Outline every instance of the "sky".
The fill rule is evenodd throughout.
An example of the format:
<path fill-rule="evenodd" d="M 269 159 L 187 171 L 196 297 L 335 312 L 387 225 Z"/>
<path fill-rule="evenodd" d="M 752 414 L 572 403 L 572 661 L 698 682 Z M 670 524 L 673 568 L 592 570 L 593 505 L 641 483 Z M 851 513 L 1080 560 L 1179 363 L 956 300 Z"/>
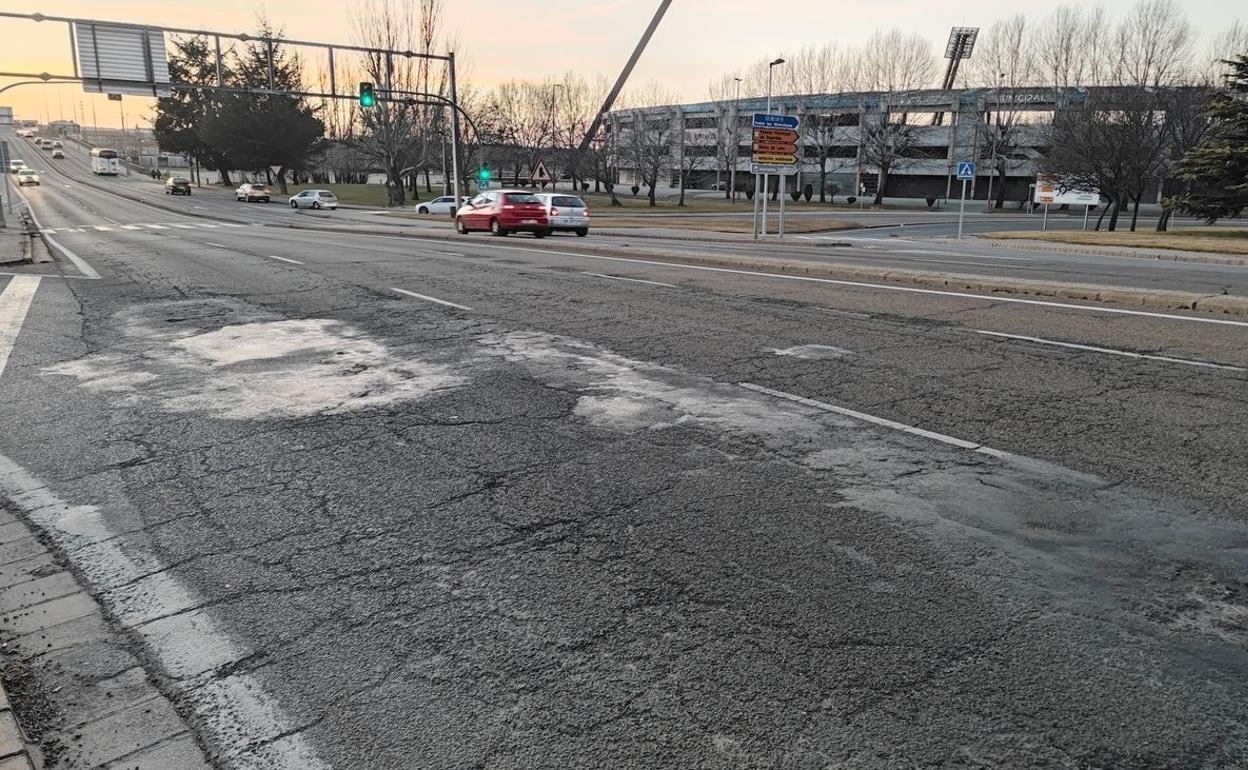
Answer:
<path fill-rule="evenodd" d="M 941 51 L 950 27 L 958 25 L 988 27 L 993 21 L 1021 12 L 1037 22 L 1054 6 L 1014 0 L 960 0 L 955 9 L 929 0 L 871 0 L 867 2 L 830 2 L 826 0 L 786 0 L 782 3 L 753 0 L 675 0 L 634 74 L 631 85 L 656 80 L 688 102 L 705 100 L 709 83 L 726 73 L 743 69 L 757 59 L 831 41 L 849 45 L 863 41 L 875 30 L 895 27 L 929 37 Z M 457 55 L 473 85 L 484 88 L 514 78 L 540 79 L 572 71 L 593 79 L 600 74 L 614 80 L 658 5 L 658 0 L 559 0 L 555 2 L 518 2 L 514 0 L 445 0 L 445 27 L 457 42 Z M 352 0 L 309 3 L 242 0 L 5 0 L 5 10 L 236 32 L 253 31 L 260 8 L 291 38 L 349 44 Z M 120 103 L 86 95 L 78 85 L 24 86 L 0 94 L 0 105 L 13 106 L 19 117 L 82 120 L 116 128 L 125 115 L 127 127 L 149 124 L 152 100 L 128 96 Z M 72 69 L 66 25 L 0 18 L 0 71 L 69 73 Z M 1191 22 L 1206 36 L 1248 15 L 1238 0 L 1206 0 L 1198 4 L 1180 0 Z M 1136 0 L 1104 0 L 1109 16 L 1121 19 Z M 0 86 L 14 82 L 0 78 Z"/>

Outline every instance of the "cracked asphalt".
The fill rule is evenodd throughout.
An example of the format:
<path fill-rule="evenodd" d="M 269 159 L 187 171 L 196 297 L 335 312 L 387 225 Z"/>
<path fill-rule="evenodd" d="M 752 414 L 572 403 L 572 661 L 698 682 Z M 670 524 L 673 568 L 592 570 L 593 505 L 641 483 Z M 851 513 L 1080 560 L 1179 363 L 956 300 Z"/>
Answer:
<path fill-rule="evenodd" d="M 125 564 L 57 529 L 48 537 L 76 567 L 218 766 L 384 768 L 1242 767 L 1248 760 L 1248 454 L 1248 327 L 832 285 L 553 253 L 528 238 L 425 241 L 267 228 L 191 229 L 194 220 L 79 188 L 50 185 L 29 194 L 46 228 L 101 221 L 108 228 L 54 236 L 97 268 L 103 279 L 44 278 L 0 383 L 0 451 L 70 504 L 97 509 Z M 986 336 L 984 330 L 1226 367 L 1213 368 Z M 968 448 L 848 416 L 845 409 L 968 442 Z M 186 228 L 124 230 L 121 224 L 187 223 Z M 776 398 L 743 383 L 811 401 Z"/>

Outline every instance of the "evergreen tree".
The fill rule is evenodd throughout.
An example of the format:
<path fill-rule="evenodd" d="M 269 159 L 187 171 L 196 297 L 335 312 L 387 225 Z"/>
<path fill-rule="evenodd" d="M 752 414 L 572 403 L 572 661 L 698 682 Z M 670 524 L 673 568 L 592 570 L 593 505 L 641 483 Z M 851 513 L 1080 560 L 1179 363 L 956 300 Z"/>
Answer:
<path fill-rule="evenodd" d="M 1208 138 L 1186 154 L 1177 166 L 1177 176 L 1190 184 L 1191 189 L 1175 200 L 1179 209 L 1212 224 L 1219 219 L 1237 217 L 1248 207 L 1248 52 L 1225 62 L 1231 69 L 1225 77 L 1225 87 L 1211 98 L 1208 113 L 1213 125 Z"/>

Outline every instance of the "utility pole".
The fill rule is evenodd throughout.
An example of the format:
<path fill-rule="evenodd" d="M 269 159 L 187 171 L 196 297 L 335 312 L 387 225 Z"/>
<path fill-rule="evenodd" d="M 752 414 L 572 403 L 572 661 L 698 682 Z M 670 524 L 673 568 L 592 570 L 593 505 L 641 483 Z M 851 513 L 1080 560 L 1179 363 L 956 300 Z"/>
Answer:
<path fill-rule="evenodd" d="M 579 161 L 598 131 L 606 114 L 610 112 L 612 107 L 657 28 L 671 4 L 672 0 L 662 0 L 659 7 L 605 100 L 596 115 L 577 149 L 575 159 Z"/>

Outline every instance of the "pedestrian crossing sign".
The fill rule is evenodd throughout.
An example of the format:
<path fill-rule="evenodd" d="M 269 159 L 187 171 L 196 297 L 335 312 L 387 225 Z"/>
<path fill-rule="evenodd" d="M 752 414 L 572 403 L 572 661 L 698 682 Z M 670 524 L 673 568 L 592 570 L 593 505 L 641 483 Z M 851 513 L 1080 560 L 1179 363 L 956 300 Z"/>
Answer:
<path fill-rule="evenodd" d="M 964 162 L 957 162 L 957 179 L 961 181 L 974 181 L 976 174 L 976 164 L 973 162 Z"/>

